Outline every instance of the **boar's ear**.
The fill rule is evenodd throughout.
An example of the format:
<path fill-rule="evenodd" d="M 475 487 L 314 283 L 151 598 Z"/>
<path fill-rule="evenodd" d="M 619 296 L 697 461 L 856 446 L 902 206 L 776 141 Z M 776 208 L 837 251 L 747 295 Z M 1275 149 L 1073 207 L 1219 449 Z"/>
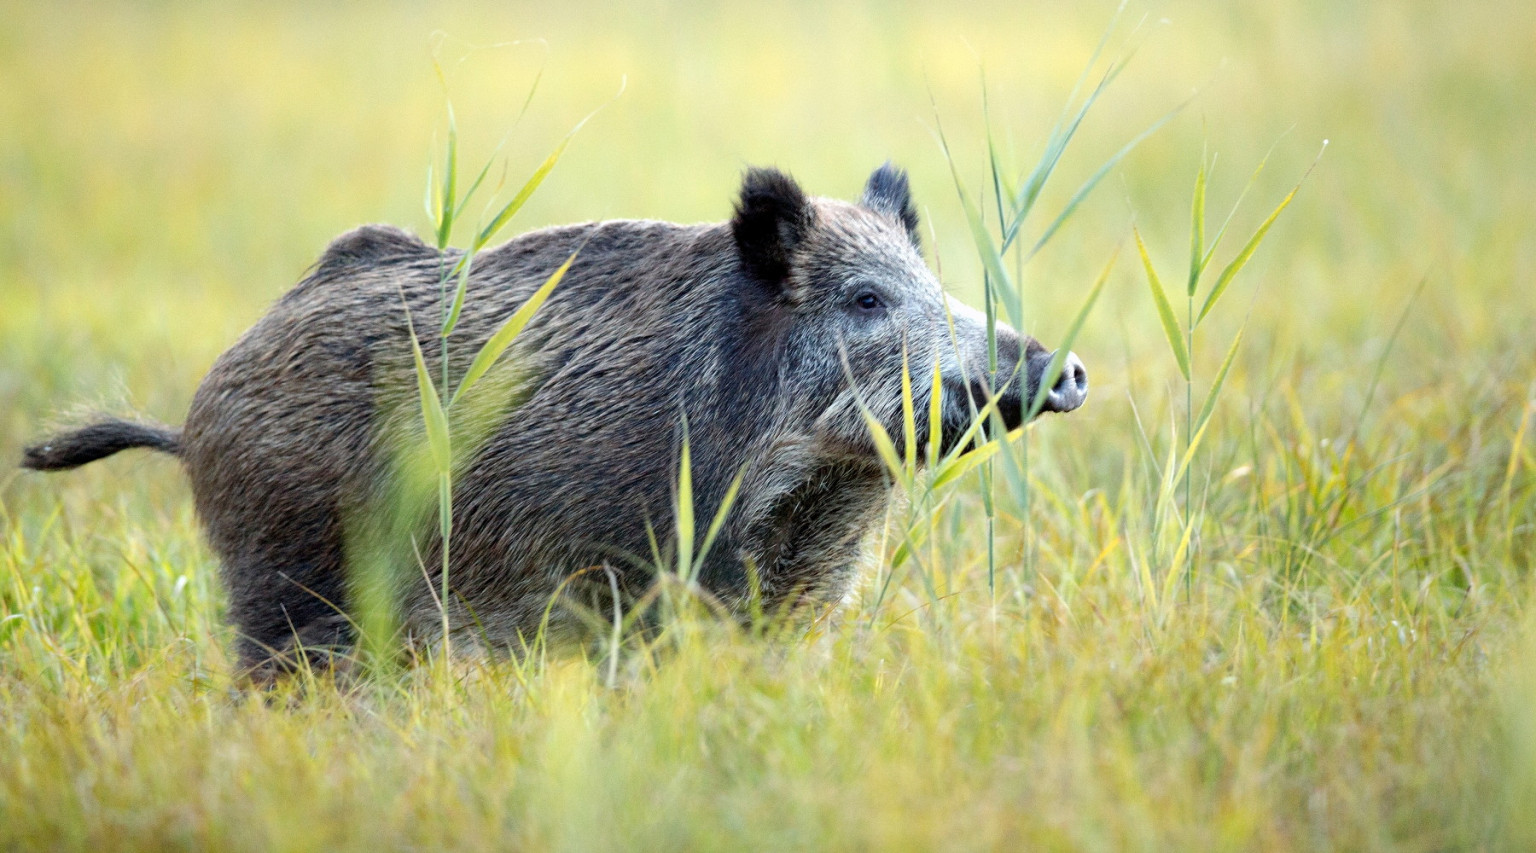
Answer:
<path fill-rule="evenodd" d="M 752 168 L 746 173 L 731 225 L 738 251 L 748 272 L 769 285 L 780 285 L 788 278 L 794 252 L 807 236 L 814 223 L 814 211 L 798 184 L 787 175 L 775 169 Z"/>
<path fill-rule="evenodd" d="M 907 173 L 887 162 L 871 174 L 859 204 L 869 209 L 897 219 L 906 229 L 914 246 L 921 247 L 918 225 L 918 215 L 911 199 Z"/>

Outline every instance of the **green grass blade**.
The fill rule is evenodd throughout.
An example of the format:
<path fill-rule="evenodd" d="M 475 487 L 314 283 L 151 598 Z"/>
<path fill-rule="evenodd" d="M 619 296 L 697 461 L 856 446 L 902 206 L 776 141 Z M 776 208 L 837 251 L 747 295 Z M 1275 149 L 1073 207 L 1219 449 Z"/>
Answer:
<path fill-rule="evenodd" d="M 510 128 L 500 141 L 470 186 L 462 195 L 455 216 L 462 216 L 463 211 L 483 183 L 494 163 L 496 158 L 505 146 L 512 132 Z M 520 123 L 532 101 L 539 87 L 544 70 L 542 66 L 536 74 L 522 105 L 512 124 L 514 128 Z"/>
<path fill-rule="evenodd" d="M 448 338 L 456 325 L 462 310 L 467 293 L 467 285 L 473 263 L 473 253 L 465 252 L 458 261 L 450 272 L 450 277 L 456 278 L 457 282 L 453 299 L 448 314 L 444 319 L 440 335 L 444 339 Z"/>
<path fill-rule="evenodd" d="M 486 161 L 481 170 L 459 200 L 458 206 L 454 213 L 455 218 L 459 217 L 482 185 L 496 159 L 495 158 L 506 141 L 505 137 Z"/>
<path fill-rule="evenodd" d="M 1018 453 L 1002 452 L 1005 448 L 1000 447 L 999 452 L 1002 458 L 1002 469 L 1009 491 L 1014 497 L 1018 507 L 1028 507 L 1028 492 L 1027 473 Z M 1004 428 L 1000 417 L 994 416 L 994 437 L 990 443 L 1001 445 L 1007 437 L 1003 432 Z M 989 580 L 989 588 L 995 587 L 995 563 L 993 573 Z"/>
<path fill-rule="evenodd" d="M 552 151 L 513 197 L 478 234 L 475 240 L 475 249 L 484 246 L 510 221 L 542 183 L 557 163 L 568 145 L 575 131 L 573 130 Z"/>
<path fill-rule="evenodd" d="M 997 245 L 993 241 L 979 210 L 966 193 L 952 161 L 951 167 L 960 201 L 966 216 L 972 238 L 985 270 L 992 281 L 992 290 L 1007 310 L 1010 323 L 1017 329 L 1023 327 L 1022 303 L 1007 271 Z"/>
<path fill-rule="evenodd" d="M 1042 249 L 1087 196 L 1092 192 L 1105 176 L 1142 142 L 1166 124 L 1183 110 L 1191 101 L 1192 97 L 1178 105 L 1141 132 L 1112 156 L 1086 181 L 1082 184 L 1069 200 L 1064 208 L 1045 230 L 1030 250 L 1025 259 L 1032 257 Z"/>
<path fill-rule="evenodd" d="M 723 527 L 731 509 L 734 505 L 746 472 L 746 466 L 743 465 L 728 487 L 713 517 L 697 556 L 697 560 L 702 564 Z"/>
<path fill-rule="evenodd" d="M 436 235 L 437 247 L 440 251 L 447 247 L 455 219 L 457 183 L 457 145 L 456 122 L 451 102 L 448 106 L 448 137 L 445 168 L 441 188 L 441 200 L 439 208 L 438 226 Z"/>
<path fill-rule="evenodd" d="M 1055 138 L 1065 121 L 1069 111 L 1069 105 L 1075 101 L 1090 73 L 1099 60 L 1108 44 L 1129 0 L 1121 0 L 1105 27 L 1088 60 L 1084 65 L 1066 99 L 1051 133 L 1051 138 Z"/>
<path fill-rule="evenodd" d="M 1017 328 L 1022 328 L 1022 305 L 1004 264 L 999 249 L 992 239 L 978 205 L 972 202 L 965 188 L 943 130 L 936 117 L 936 136 L 951 173 L 955 188 L 965 214 L 978 255 L 982 259 L 985 272 L 990 278 L 988 285 L 994 293 L 998 294 L 1009 313 L 1010 322 Z"/>
<path fill-rule="evenodd" d="M 1174 600 L 1178 580 L 1182 577 L 1187 569 L 1186 555 L 1189 550 L 1193 532 L 1196 525 L 1196 517 L 1192 512 L 1185 525 L 1178 545 L 1168 565 L 1168 570 L 1164 578 L 1161 600 L 1166 603 Z"/>
<path fill-rule="evenodd" d="M 1166 338 L 1172 350 L 1184 379 L 1188 381 L 1191 375 L 1190 360 L 1182 332 L 1137 228 L 1133 228 L 1133 233 L 1144 268 L 1150 291 Z"/>
<path fill-rule="evenodd" d="M 1197 175 L 1191 212 L 1191 245 L 1187 291 L 1190 298 L 1195 294 L 1199 278 L 1203 270 L 1202 260 L 1204 251 L 1205 205 L 1207 170 L 1203 157 L 1201 166 Z"/>
<path fill-rule="evenodd" d="M 1039 412 L 1051 385 L 1059 375 L 1062 363 L 1101 293 L 1118 258 L 1118 248 L 1105 266 L 1066 333 L 1061 340 L 1040 382 L 1025 418 L 1026 423 Z"/>
<path fill-rule="evenodd" d="M 1213 287 L 1195 321 L 1196 327 L 1212 309 L 1235 275 L 1249 260 L 1268 231 L 1280 214 L 1292 201 L 1303 184 L 1316 166 L 1330 141 L 1325 139 L 1316 157 L 1298 182 L 1257 230 L 1248 243 L 1235 259 L 1225 268 Z M 1254 174 L 1255 179 L 1263 166 L 1262 162 Z M 1222 233 L 1227 228 L 1224 223 Z M 1214 252 L 1214 244 L 1210 252 Z M 1253 178 L 1249 182 L 1251 187 Z"/>
<path fill-rule="evenodd" d="M 532 318 L 562 279 L 580 252 L 579 248 L 531 295 L 527 301 L 514 312 L 479 350 L 449 403 L 450 407 L 459 401 L 495 363 Z"/>
<path fill-rule="evenodd" d="M 1356 425 L 1352 433 L 1357 433 L 1373 401 L 1385 368 L 1386 363 L 1394 349 L 1414 306 L 1423 292 L 1429 280 L 1427 276 L 1421 278 L 1404 307 L 1373 370 L 1372 378 L 1362 399 L 1359 413 L 1356 419 Z"/>
<path fill-rule="evenodd" d="M 999 225 L 1007 221 L 1003 208 L 1004 198 L 1013 196 L 1011 189 L 1005 196 L 1002 171 L 996 147 L 992 123 L 990 119 L 990 99 L 983 70 L 982 79 L 982 119 L 987 151 L 989 177 L 990 177 Z"/>
<path fill-rule="evenodd" d="M 980 410 L 976 412 L 967 428 L 956 441 L 954 446 L 945 454 L 938 464 L 937 470 L 941 472 L 967 452 L 973 452 L 965 450 L 979 433 L 982 427 L 988 420 L 996 407 L 998 398 L 994 397 L 985 404 Z M 1008 381 L 1014 381 L 1012 376 Z"/>
<path fill-rule="evenodd" d="M 1190 438 L 1189 445 L 1186 447 L 1172 478 L 1168 482 L 1168 488 L 1170 489 L 1182 482 L 1188 468 L 1194 458 L 1208 427 L 1208 423 L 1202 425 L 1194 431 Z"/>
<path fill-rule="evenodd" d="M 1201 261 L 1201 268 L 1202 272 L 1209 264 L 1215 252 L 1221 243 L 1238 210 L 1260 175 L 1264 170 L 1270 157 L 1279 143 L 1278 138 L 1256 166 L 1214 237 L 1206 249 Z"/>
<path fill-rule="evenodd" d="M 894 444 L 887 430 L 875 416 L 860 394 L 847 359 L 847 354 L 844 350 L 840 354 L 842 361 L 842 368 L 851 394 L 861 416 L 866 424 L 878 455 L 891 474 L 893 481 L 905 488 L 911 487 L 911 481 L 908 476 L 908 469 L 904 466 L 901 455 L 897 453 Z"/>
<path fill-rule="evenodd" d="M 1228 287 L 1235 276 L 1248 262 L 1282 211 L 1290 204 L 1300 187 L 1299 182 L 1260 226 L 1239 254 L 1224 269 L 1213 286 L 1195 320 L 1196 326 L 1207 316 Z"/>
<path fill-rule="evenodd" d="M 1214 407 L 1239 347 L 1246 327 L 1246 320 L 1244 325 L 1239 329 L 1207 393 L 1206 398 L 1195 424 L 1195 430 L 1202 429 L 1213 412 Z"/>
<path fill-rule="evenodd" d="M 410 335 L 421 407 L 428 445 L 437 471 L 441 474 L 451 471 L 451 444 L 447 416 L 427 368 L 418 339 L 413 330 Z"/>
<path fill-rule="evenodd" d="M 1004 251 L 1012 244 L 1064 153 L 1092 106 L 1123 68 L 1124 63 L 1117 63 L 1110 68 L 1086 99 L 1065 129 L 1050 139 L 1043 154 L 1012 203 L 1014 218 L 1004 229 L 1003 246 Z"/>
<path fill-rule="evenodd" d="M 605 103 L 581 119 L 556 146 L 549 156 L 543 161 L 513 198 L 506 204 L 478 234 L 475 241 L 476 250 L 488 243 L 515 215 L 552 170 L 576 134 L 608 104 Z M 622 95 L 625 86 L 621 85 L 619 93 L 615 95 L 615 99 Z"/>
<path fill-rule="evenodd" d="M 926 541 L 932 529 L 934 521 L 933 515 L 919 520 L 916 527 L 909 530 L 893 553 L 889 563 L 892 570 L 899 569 Z"/>

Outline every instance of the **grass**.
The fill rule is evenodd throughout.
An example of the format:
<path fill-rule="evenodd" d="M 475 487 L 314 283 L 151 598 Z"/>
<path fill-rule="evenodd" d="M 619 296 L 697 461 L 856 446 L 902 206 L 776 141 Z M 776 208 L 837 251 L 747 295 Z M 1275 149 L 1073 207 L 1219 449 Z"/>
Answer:
<path fill-rule="evenodd" d="M 1438 4 L 1244 4 L 1228 11 L 1186 2 L 1155 6 L 1139 51 L 1077 132 L 1029 227 L 1044 228 L 1099 165 L 1199 86 L 1200 96 L 1130 153 L 1027 266 L 1002 258 L 1023 292 L 1024 327 L 1048 343 L 1061 341 L 1109 257 L 1123 252 L 1072 346 L 1086 360 L 1094 390 L 1084 410 L 1027 431 L 1026 490 L 1003 457 L 916 501 L 879 542 L 862 595 L 837 620 L 773 642 L 691 622 L 660 654 L 421 668 L 343 694 L 314 684 L 290 703 L 234 695 L 214 563 L 196 529 L 184 480 L 173 461 L 127 454 L 74 474 L 0 474 L 0 848 L 1526 849 L 1536 840 L 1536 667 L 1529 578 L 1536 549 L 1536 251 L 1525 211 L 1536 192 L 1536 154 L 1524 138 L 1536 63 L 1528 9 Z M 483 163 L 520 109 L 535 73 L 541 89 L 505 148 L 513 187 L 627 79 L 626 91 L 585 127 L 510 227 L 631 215 L 686 221 L 723 218 L 744 163 L 779 163 L 817 192 L 847 197 L 888 156 L 911 170 L 946 285 L 979 305 L 987 260 L 954 191 L 956 177 L 985 202 L 994 160 L 1009 180 L 1027 174 L 1113 9 L 924 5 L 602 12 L 579 3 L 512 14 L 493 6 L 312 10 L 308 6 L 8 6 L 0 50 L 0 459 L 74 405 L 139 411 L 178 423 L 199 377 L 337 233 L 363 220 L 414 225 L 443 100 L 430 59 L 434 30 L 442 43 L 464 163 Z M 1191 188 L 1204 167 L 1205 205 L 1218 225 L 1253 165 L 1274 148 L 1205 278 L 1207 288 L 1308 167 L 1326 137 L 1327 153 L 1190 343 L 1169 331 L 1150 295 L 1145 265 L 1174 299 L 1191 255 Z M 1192 413 L 1225 375 L 1184 487 L 1169 488 Z M 933 143 L 937 103 L 952 162 Z"/>

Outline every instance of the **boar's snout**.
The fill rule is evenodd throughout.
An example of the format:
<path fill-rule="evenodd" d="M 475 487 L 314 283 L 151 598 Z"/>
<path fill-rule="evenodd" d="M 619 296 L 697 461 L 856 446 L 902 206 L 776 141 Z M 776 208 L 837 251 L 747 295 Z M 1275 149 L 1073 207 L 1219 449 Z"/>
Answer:
<path fill-rule="evenodd" d="M 1068 352 L 1062 362 L 1059 374 L 1055 376 L 1041 405 L 1041 411 L 1063 413 L 1072 411 L 1082 406 L 1086 399 L 1089 386 L 1086 369 L 1076 354 Z M 1041 351 L 1033 355 L 1028 364 L 1030 388 L 1037 389 L 1053 378 L 1046 375 L 1055 353 Z"/>
<path fill-rule="evenodd" d="M 959 345 L 956 360 L 945 367 L 943 452 L 953 449 L 969 430 L 976 414 L 992 400 L 1004 427 L 1010 431 L 1021 425 L 1029 415 L 1045 412 L 1067 413 L 1085 404 L 1089 386 L 1086 369 L 1076 353 L 1048 350 L 1035 339 L 999 322 L 996 326 L 995 373 L 988 370 L 986 321 L 982 314 L 954 301 L 949 304 Z M 1042 383 L 1046 389 L 1037 410 L 1031 409 Z M 1061 353 L 1059 371 L 1051 371 L 1051 361 Z M 983 442 L 990 431 L 983 428 L 974 438 Z"/>

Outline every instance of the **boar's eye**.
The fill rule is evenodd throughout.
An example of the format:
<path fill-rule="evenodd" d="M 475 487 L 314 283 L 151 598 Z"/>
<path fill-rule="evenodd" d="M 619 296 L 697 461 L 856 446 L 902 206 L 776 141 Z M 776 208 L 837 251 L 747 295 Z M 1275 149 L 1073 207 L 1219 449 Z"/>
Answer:
<path fill-rule="evenodd" d="M 874 312 L 880 310 L 884 304 L 880 297 L 872 291 L 866 290 L 858 293 L 854 300 L 854 305 L 862 312 Z"/>

